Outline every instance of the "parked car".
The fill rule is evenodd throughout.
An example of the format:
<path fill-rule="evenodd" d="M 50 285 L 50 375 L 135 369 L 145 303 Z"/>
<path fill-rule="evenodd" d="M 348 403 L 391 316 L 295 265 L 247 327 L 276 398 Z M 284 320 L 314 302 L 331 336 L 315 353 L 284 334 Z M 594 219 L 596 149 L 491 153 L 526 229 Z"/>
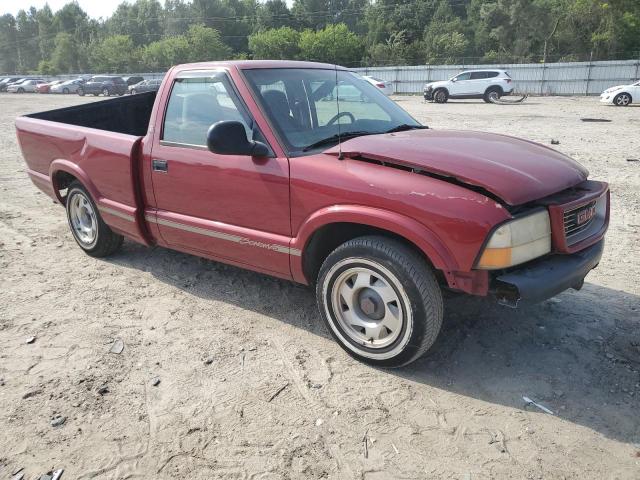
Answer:
<path fill-rule="evenodd" d="M 621 85 L 608 88 L 601 95 L 599 100 L 603 103 L 612 104 L 618 106 L 628 106 L 635 100 L 640 102 L 640 81 L 627 85 Z"/>
<path fill-rule="evenodd" d="M 315 286 L 318 306 L 330 333 L 351 356 L 378 366 L 400 366 L 412 362 L 431 348 L 441 329 L 443 316 L 442 289 L 482 296 L 494 295 L 498 302 L 512 306 L 543 300 L 570 288 L 580 289 L 586 276 L 600 261 L 609 220 L 609 189 L 606 183 L 587 179 L 588 171 L 568 156 L 530 141 L 492 133 L 433 130 L 420 124 L 374 86 L 345 69 L 320 63 L 276 61 L 229 61 L 174 66 L 164 79 L 159 99 L 151 92 L 23 116 L 16 120 L 18 140 L 33 184 L 66 207 L 70 230 L 79 247 L 92 257 L 104 257 L 117 251 L 125 237 L 145 245 L 159 245 Z M 370 101 L 341 103 L 322 101 L 339 84 L 360 90 Z"/>
<path fill-rule="evenodd" d="M 434 101 L 437 103 L 445 103 L 449 99 L 482 98 L 485 102 L 490 103 L 489 96 L 492 93 L 499 98 L 504 95 L 508 95 L 513 91 L 514 87 L 512 79 L 505 70 L 498 70 L 488 69 L 486 70 L 478 70 L 464 71 L 448 80 L 432 82 L 425 84 L 423 92 L 425 100 Z"/>
<path fill-rule="evenodd" d="M 136 84 L 129 86 L 128 89 L 130 94 L 134 94 L 147 92 L 152 91 L 158 91 L 163 80 L 157 79 L 153 80 L 144 80 Z"/>
<path fill-rule="evenodd" d="M 41 79 L 32 79 L 30 80 L 25 80 L 21 82 L 12 84 L 7 87 L 7 91 L 11 93 L 35 93 L 38 86 L 47 83 Z"/>
<path fill-rule="evenodd" d="M 122 77 L 125 82 L 127 85 L 127 87 L 137 84 L 145 80 L 144 77 L 140 76 L 129 76 L 127 77 Z"/>
<path fill-rule="evenodd" d="M 36 92 L 39 93 L 50 93 L 50 88 L 63 82 L 65 81 L 63 80 L 55 80 L 51 82 L 42 83 L 36 87 Z"/>
<path fill-rule="evenodd" d="M 23 79 L 23 77 L 7 77 L 1 80 L 0 83 L 0 92 L 6 92 L 7 90 L 8 85 L 9 85 Z"/>
<path fill-rule="evenodd" d="M 94 76 L 77 88 L 78 95 L 83 96 L 86 94 L 92 94 L 96 96 L 101 94 L 106 97 L 112 95 L 122 95 L 126 93 L 127 89 L 127 85 L 122 77 L 114 76 Z"/>
<path fill-rule="evenodd" d="M 365 75 L 361 77 L 381 90 L 384 94 L 388 96 L 393 94 L 393 83 L 389 81 L 385 81 L 377 78 Z"/>
<path fill-rule="evenodd" d="M 54 86 L 50 88 L 50 93 L 60 94 L 64 94 L 77 93 L 78 88 L 86 82 L 81 78 L 76 79 L 68 80 Z"/>

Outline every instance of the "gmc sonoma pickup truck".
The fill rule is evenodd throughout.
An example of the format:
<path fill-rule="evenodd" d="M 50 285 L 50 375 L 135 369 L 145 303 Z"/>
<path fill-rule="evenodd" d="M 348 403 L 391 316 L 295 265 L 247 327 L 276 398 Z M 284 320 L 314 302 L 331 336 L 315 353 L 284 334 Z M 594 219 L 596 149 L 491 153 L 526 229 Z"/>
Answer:
<path fill-rule="evenodd" d="M 442 289 L 480 296 L 491 296 L 509 306 L 544 300 L 569 288 L 580 289 L 588 272 L 599 264 L 609 219 L 609 185 L 587 179 L 588 171 L 570 158 L 545 146 L 503 135 L 430 129 L 420 124 L 374 86 L 348 70 L 327 64 L 281 61 L 232 61 L 174 66 L 156 91 L 22 116 L 16 120 L 17 135 L 32 183 L 65 207 L 70 230 L 79 246 L 89 255 L 100 258 L 116 252 L 125 237 L 145 245 L 158 245 L 314 286 L 318 305 L 330 333 L 349 354 L 370 364 L 393 367 L 411 363 L 432 347 L 441 328 L 443 313 Z M 340 100 L 337 90 L 358 91 L 357 101 Z"/>

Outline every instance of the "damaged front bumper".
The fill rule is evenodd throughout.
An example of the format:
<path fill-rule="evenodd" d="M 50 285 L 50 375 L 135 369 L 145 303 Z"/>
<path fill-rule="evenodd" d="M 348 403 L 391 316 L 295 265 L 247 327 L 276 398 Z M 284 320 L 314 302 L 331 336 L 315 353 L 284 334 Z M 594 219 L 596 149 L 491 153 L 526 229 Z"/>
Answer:
<path fill-rule="evenodd" d="M 570 288 L 578 290 L 582 287 L 586 275 L 599 264 L 604 248 L 604 238 L 597 243 L 583 250 L 570 254 L 556 254 L 531 262 L 524 266 L 496 276 L 491 283 L 491 289 L 500 304 L 512 307 L 539 302 L 552 297 Z"/>

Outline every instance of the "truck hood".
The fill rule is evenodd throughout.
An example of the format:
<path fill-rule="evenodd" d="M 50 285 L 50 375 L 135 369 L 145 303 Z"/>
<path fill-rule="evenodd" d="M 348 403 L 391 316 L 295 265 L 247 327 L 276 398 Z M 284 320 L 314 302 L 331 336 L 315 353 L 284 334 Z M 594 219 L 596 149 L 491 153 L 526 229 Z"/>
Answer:
<path fill-rule="evenodd" d="M 459 182 L 484 189 L 510 205 L 519 205 L 542 198 L 578 184 L 586 180 L 589 171 L 567 156 L 540 144 L 508 136 L 480 132 L 424 129 L 388 134 L 357 137 L 341 143 L 342 152 L 345 157 L 367 159 L 414 168 L 424 172 L 452 178 Z M 324 152 L 333 155 L 339 155 L 338 145 Z"/>

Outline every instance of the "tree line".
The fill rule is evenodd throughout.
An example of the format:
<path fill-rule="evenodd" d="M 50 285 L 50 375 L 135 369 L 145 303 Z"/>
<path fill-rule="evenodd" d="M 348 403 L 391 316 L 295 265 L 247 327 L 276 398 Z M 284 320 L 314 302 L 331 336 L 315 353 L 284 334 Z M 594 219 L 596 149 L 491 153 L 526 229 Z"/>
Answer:
<path fill-rule="evenodd" d="M 178 63 L 237 58 L 314 60 L 351 66 L 456 63 L 497 63 L 637 58 L 640 53 L 640 0 L 295 0 L 290 8 L 284 0 L 164 0 L 137 0 L 132 3 L 121 3 L 109 18 L 91 19 L 76 2 L 70 2 L 54 13 L 49 6 L 20 10 L 16 16 L 6 14 L 0 17 L 0 72 L 53 74 L 60 73 L 160 71 Z"/>

